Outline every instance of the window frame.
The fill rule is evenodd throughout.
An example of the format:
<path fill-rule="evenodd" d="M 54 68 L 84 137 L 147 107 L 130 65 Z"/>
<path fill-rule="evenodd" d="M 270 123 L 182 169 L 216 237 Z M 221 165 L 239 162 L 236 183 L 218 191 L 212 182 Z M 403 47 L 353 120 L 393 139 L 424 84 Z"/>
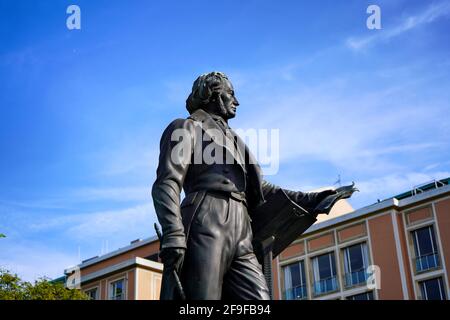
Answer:
<path fill-rule="evenodd" d="M 345 299 L 345 300 L 356 301 L 363 301 L 361 300 L 350 299 L 356 296 L 363 295 L 363 294 L 367 295 L 371 294 L 372 295 L 372 299 L 367 299 L 364 301 L 376 300 L 374 291 L 372 289 L 371 291 L 367 291 L 350 295 L 346 296 Z"/>
<path fill-rule="evenodd" d="M 341 252 L 342 264 L 341 262 L 343 280 L 344 284 L 344 290 L 356 287 L 363 286 L 368 283 L 367 282 L 368 273 L 367 275 L 367 269 L 371 264 L 370 258 L 369 247 L 367 241 L 360 241 L 362 242 L 353 243 L 344 247 L 340 248 Z M 363 261 L 363 269 L 355 271 L 351 271 L 346 269 L 351 266 L 350 259 L 349 248 L 353 247 L 356 246 L 360 246 L 360 248 L 365 247 L 364 249 L 360 249 Z M 359 272 L 363 270 L 365 280 L 360 282 L 348 284 L 348 280 L 347 279 L 349 275 L 355 272 Z"/>
<path fill-rule="evenodd" d="M 414 228 L 408 230 L 412 244 L 412 254 L 413 266 L 415 274 L 420 274 L 441 269 L 442 265 L 440 251 L 436 234 L 436 230 L 435 226 L 432 222 L 431 224 L 421 225 Z M 433 251 L 431 254 L 421 255 L 417 233 L 417 231 L 427 228 L 429 231 L 430 238 Z M 432 267 L 424 268 L 420 270 L 417 267 L 417 260 L 430 255 L 434 255 L 437 261 L 436 266 Z"/>
<path fill-rule="evenodd" d="M 340 291 L 339 279 L 338 264 L 337 255 L 335 250 L 329 250 L 331 251 L 324 252 L 310 257 L 310 262 L 312 282 L 311 291 L 313 297 L 318 297 L 331 294 Z M 334 259 L 334 264 L 330 263 L 332 262 L 331 258 L 329 258 L 330 265 L 330 269 L 334 265 L 334 274 L 332 277 L 324 279 L 316 280 L 316 274 L 314 264 L 315 264 L 315 260 L 324 255 L 329 255 L 329 256 L 333 255 Z M 320 282 L 325 280 L 332 280 L 332 284 L 335 283 L 335 288 L 327 291 L 319 292 L 316 291 L 316 283 Z M 319 271 L 319 279 L 320 277 L 320 269 Z"/>
<path fill-rule="evenodd" d="M 282 286 L 282 300 L 303 300 L 308 299 L 308 289 L 309 291 L 306 269 L 306 263 L 305 259 L 299 259 L 301 260 L 294 261 L 285 265 L 282 266 L 282 275 L 283 279 Z M 305 292 L 304 296 L 302 298 L 296 299 L 297 298 L 291 299 L 286 299 L 286 293 L 288 289 L 286 287 L 286 269 L 294 265 L 299 265 L 300 273 L 300 277 L 302 284 L 299 286 L 289 288 L 291 289 L 291 290 L 298 287 L 303 287 Z M 303 271 L 303 278 L 302 275 L 302 269 Z"/>
<path fill-rule="evenodd" d="M 99 297 L 100 289 L 99 291 L 99 286 L 97 285 L 98 286 L 94 286 L 87 289 L 83 290 L 84 293 L 90 297 L 89 292 L 90 292 L 95 290 L 96 296 L 95 294 L 95 299 L 89 299 L 92 300 L 100 300 Z"/>
<path fill-rule="evenodd" d="M 126 300 L 127 298 L 127 294 L 126 285 L 127 283 L 126 278 L 125 276 L 121 276 L 123 277 L 116 278 L 112 280 L 108 281 L 108 300 Z M 121 296 L 122 294 L 122 299 L 117 299 L 113 297 L 113 285 L 118 282 L 121 282 L 119 281 L 123 281 L 123 290 Z"/>
<path fill-rule="evenodd" d="M 420 299 L 423 300 L 427 300 L 429 299 L 425 299 L 423 286 L 427 281 L 438 280 L 440 290 L 441 302 L 442 300 L 446 300 L 448 299 L 446 290 L 445 285 L 444 275 L 437 275 L 439 276 L 435 276 L 417 281 L 419 289 L 420 295 Z M 441 298 L 444 297 L 444 299 Z"/>

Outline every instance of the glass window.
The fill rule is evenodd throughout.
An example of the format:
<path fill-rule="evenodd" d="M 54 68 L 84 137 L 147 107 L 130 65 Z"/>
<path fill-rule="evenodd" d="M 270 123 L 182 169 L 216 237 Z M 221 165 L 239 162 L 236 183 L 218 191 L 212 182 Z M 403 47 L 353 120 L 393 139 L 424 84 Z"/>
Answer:
<path fill-rule="evenodd" d="M 366 270 L 368 266 L 368 256 L 367 247 L 366 243 L 362 243 L 350 246 L 344 249 L 344 261 L 345 281 L 346 287 L 349 287 L 364 283 L 366 282 L 368 276 L 367 275 Z"/>
<path fill-rule="evenodd" d="M 95 288 L 85 291 L 85 293 L 90 299 L 91 300 L 98 300 L 98 289 L 96 288 Z"/>
<path fill-rule="evenodd" d="M 446 298 L 445 291 L 442 279 L 441 277 L 437 278 L 436 278 L 423 281 L 419 282 L 420 288 L 421 289 L 422 299 L 427 300 L 445 300 Z"/>
<path fill-rule="evenodd" d="M 110 299 L 113 300 L 124 300 L 125 296 L 124 294 L 125 292 L 124 279 L 122 279 L 111 283 L 110 286 Z"/>
<path fill-rule="evenodd" d="M 351 296 L 350 296 L 345 299 L 350 300 L 374 300 L 374 296 L 372 291 L 368 292 L 366 292 L 364 293 Z"/>
<path fill-rule="evenodd" d="M 299 261 L 301 262 L 294 263 L 284 267 L 284 299 L 288 300 L 307 299 L 306 283 L 306 279 L 304 265 L 304 261 Z"/>
<path fill-rule="evenodd" d="M 335 260 L 335 256 L 334 251 L 330 253 L 324 254 L 316 257 L 312 259 L 314 282 L 314 294 L 318 295 L 334 291 L 338 289 L 336 274 Z"/>
<path fill-rule="evenodd" d="M 414 245 L 415 255 L 415 263 L 417 272 L 421 272 L 436 268 L 440 266 L 439 256 L 438 254 L 435 237 L 433 226 L 429 226 L 412 231 L 412 236 Z"/>

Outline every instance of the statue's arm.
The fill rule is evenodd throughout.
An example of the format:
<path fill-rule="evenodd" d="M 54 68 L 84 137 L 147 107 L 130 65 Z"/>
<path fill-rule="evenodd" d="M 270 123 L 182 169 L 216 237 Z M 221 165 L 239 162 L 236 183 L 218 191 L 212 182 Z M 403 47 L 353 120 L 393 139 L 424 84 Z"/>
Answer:
<path fill-rule="evenodd" d="M 160 149 L 159 164 L 157 170 L 157 176 L 152 188 L 152 196 L 156 213 L 163 232 L 163 238 L 161 242 L 161 249 L 174 248 L 186 248 L 186 241 L 180 208 L 180 195 L 182 188 L 184 179 L 188 170 L 193 146 L 194 132 L 193 124 L 192 120 L 181 119 L 177 119 L 170 124 L 163 133 L 160 144 Z M 180 153 L 180 147 L 184 148 L 182 153 Z"/>
<path fill-rule="evenodd" d="M 320 192 L 309 192 L 293 191 L 285 189 L 282 189 L 287 195 L 290 199 L 305 209 L 309 212 L 313 213 L 316 206 L 326 197 L 335 192 L 332 190 L 327 190 Z M 265 198 L 269 200 L 271 195 L 276 193 L 281 188 L 271 183 L 264 180 L 262 184 L 263 193 Z"/>

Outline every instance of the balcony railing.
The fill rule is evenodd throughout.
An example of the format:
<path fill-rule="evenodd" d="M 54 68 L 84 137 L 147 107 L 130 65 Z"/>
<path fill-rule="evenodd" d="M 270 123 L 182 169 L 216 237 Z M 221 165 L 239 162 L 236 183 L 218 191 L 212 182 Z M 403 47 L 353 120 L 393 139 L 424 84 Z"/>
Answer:
<path fill-rule="evenodd" d="M 110 298 L 110 300 L 124 300 L 125 298 L 125 296 L 123 292 L 122 293 L 118 293 L 114 295 L 113 294 Z"/>
<path fill-rule="evenodd" d="M 350 287 L 365 283 L 367 281 L 368 275 L 365 269 L 360 269 L 358 270 L 350 273 L 346 273 L 345 276 L 345 281 L 346 287 Z"/>
<path fill-rule="evenodd" d="M 417 272 L 421 272 L 439 267 L 440 265 L 439 257 L 438 253 L 433 253 L 429 254 L 417 257 L 415 263 L 416 261 L 416 270 Z"/>
<path fill-rule="evenodd" d="M 306 299 L 307 297 L 307 292 L 306 285 L 300 285 L 302 286 L 297 286 L 292 288 L 285 291 L 285 300 L 299 300 Z"/>
<path fill-rule="evenodd" d="M 315 295 L 319 295 L 338 290 L 337 280 L 336 277 L 331 277 L 329 278 L 323 279 L 319 281 L 314 282 L 314 293 Z"/>

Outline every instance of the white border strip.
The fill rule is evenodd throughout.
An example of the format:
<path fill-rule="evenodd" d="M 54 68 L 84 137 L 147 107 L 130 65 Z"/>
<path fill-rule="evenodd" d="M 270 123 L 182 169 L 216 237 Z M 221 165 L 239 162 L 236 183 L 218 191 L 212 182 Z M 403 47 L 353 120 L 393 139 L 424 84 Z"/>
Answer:
<path fill-rule="evenodd" d="M 391 213 L 392 222 L 394 231 L 394 235 L 396 248 L 397 258 L 399 266 L 399 270 L 401 279 L 403 295 L 404 300 L 409 300 L 409 294 L 406 283 L 406 278 L 403 257 L 403 252 L 401 248 L 399 232 L 396 213 L 393 209 Z"/>

